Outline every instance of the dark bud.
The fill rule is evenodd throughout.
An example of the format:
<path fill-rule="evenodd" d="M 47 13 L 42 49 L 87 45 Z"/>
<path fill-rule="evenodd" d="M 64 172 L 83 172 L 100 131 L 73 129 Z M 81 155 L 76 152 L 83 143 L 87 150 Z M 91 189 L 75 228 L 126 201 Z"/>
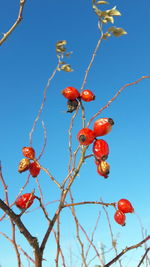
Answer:
<path fill-rule="evenodd" d="M 111 125 L 114 125 L 114 122 L 112 118 L 109 118 L 108 121 Z"/>
<path fill-rule="evenodd" d="M 67 108 L 68 108 L 67 112 L 70 113 L 71 113 L 77 109 L 78 105 L 78 101 L 75 99 L 73 100 L 68 100 L 67 103 Z"/>

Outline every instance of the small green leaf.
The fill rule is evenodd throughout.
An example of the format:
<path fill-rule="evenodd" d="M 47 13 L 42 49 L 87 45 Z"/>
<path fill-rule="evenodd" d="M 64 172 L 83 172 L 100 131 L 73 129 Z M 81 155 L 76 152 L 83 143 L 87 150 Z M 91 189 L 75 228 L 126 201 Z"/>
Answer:
<path fill-rule="evenodd" d="M 69 64 L 65 64 L 60 67 L 61 69 L 62 70 L 66 72 L 72 72 L 73 70 Z"/>

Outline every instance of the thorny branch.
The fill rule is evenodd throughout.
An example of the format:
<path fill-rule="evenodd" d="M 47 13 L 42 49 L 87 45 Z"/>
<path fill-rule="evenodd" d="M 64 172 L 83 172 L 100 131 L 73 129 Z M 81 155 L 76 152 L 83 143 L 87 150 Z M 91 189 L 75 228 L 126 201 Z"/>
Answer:
<path fill-rule="evenodd" d="M 0 40 L 0 45 L 2 45 L 13 31 L 14 31 L 17 26 L 22 20 L 22 16 L 24 7 L 26 0 L 20 0 L 20 5 L 17 19 L 10 29 L 5 33 L 4 33 L 2 38 Z"/>

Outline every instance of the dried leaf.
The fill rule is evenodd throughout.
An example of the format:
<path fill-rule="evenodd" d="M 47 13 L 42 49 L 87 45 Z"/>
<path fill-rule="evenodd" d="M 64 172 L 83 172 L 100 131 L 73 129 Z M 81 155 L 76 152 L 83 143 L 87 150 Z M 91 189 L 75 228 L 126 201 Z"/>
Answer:
<path fill-rule="evenodd" d="M 69 64 L 65 64 L 61 66 L 60 69 L 66 72 L 72 72 L 73 70 Z"/>
<path fill-rule="evenodd" d="M 98 5 L 103 4 L 110 4 L 106 1 L 98 1 L 96 4 Z"/>
<path fill-rule="evenodd" d="M 117 7 L 115 7 L 111 9 L 106 11 L 109 16 L 121 16 L 121 13 L 115 8 Z"/>
<path fill-rule="evenodd" d="M 111 34 L 107 32 L 103 34 L 102 38 L 105 40 L 107 40 L 107 38 L 111 36 Z"/>
<path fill-rule="evenodd" d="M 67 43 L 67 41 L 65 40 L 61 40 L 63 41 L 59 41 L 56 43 L 56 47 L 60 47 L 66 45 Z"/>
<path fill-rule="evenodd" d="M 115 37 L 119 37 L 128 33 L 122 28 L 110 27 L 108 30 L 108 32 L 112 32 L 112 33 Z"/>
<path fill-rule="evenodd" d="M 107 23 L 109 22 L 114 23 L 114 18 L 111 16 L 105 16 L 103 20 L 101 21 L 106 24 Z"/>
<path fill-rule="evenodd" d="M 56 52 L 59 53 L 64 53 L 66 50 L 66 48 L 64 47 L 56 47 Z"/>
<path fill-rule="evenodd" d="M 102 11 L 95 6 L 97 5 L 93 5 L 93 9 L 96 14 L 100 17 L 101 17 L 101 15 Z"/>

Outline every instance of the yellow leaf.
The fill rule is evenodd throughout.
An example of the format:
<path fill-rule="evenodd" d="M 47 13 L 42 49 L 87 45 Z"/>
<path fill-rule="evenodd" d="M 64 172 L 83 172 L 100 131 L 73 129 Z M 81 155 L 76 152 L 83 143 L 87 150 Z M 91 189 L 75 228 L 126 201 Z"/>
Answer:
<path fill-rule="evenodd" d="M 108 32 L 112 32 L 112 33 L 115 37 L 119 37 L 128 33 L 122 28 L 110 27 L 108 30 Z"/>
<path fill-rule="evenodd" d="M 99 5 L 102 4 L 108 4 L 108 2 L 106 1 L 99 1 L 95 4 Z"/>

